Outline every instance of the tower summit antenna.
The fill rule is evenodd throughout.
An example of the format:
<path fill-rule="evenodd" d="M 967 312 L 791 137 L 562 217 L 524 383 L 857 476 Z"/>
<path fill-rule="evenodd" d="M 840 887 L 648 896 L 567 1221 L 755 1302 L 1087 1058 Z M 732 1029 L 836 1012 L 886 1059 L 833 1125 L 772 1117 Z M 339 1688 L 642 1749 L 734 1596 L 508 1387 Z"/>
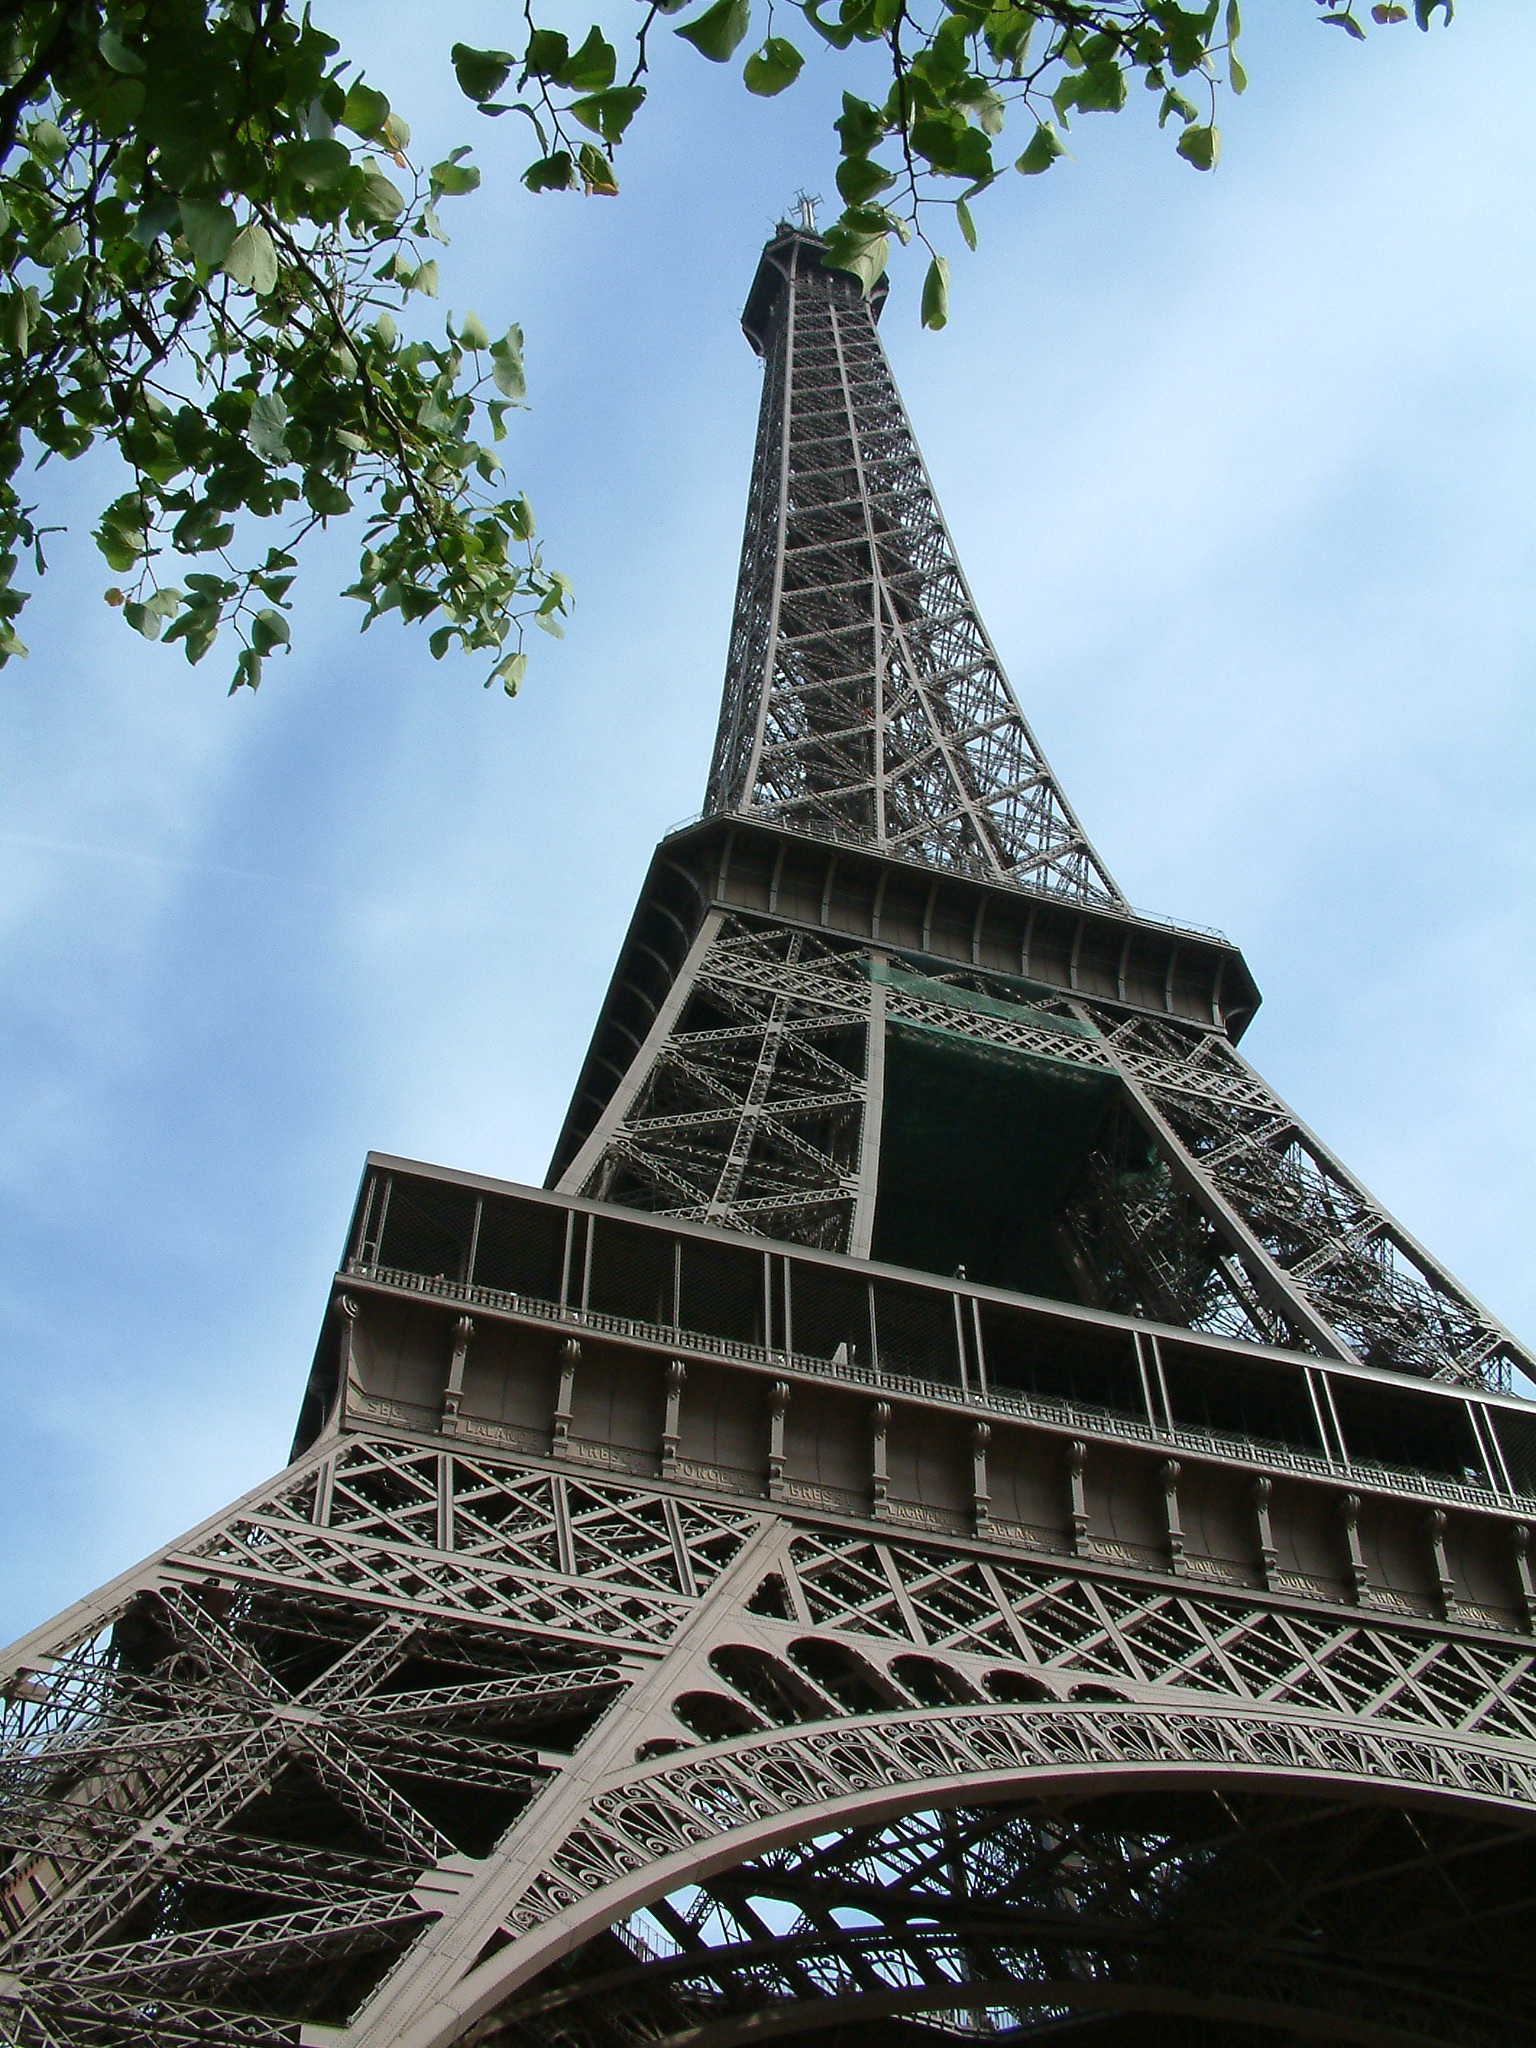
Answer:
<path fill-rule="evenodd" d="M 815 234 L 817 230 L 816 209 L 820 200 L 802 191 L 797 196 L 797 201 L 800 211 L 800 225 L 805 232 Z"/>

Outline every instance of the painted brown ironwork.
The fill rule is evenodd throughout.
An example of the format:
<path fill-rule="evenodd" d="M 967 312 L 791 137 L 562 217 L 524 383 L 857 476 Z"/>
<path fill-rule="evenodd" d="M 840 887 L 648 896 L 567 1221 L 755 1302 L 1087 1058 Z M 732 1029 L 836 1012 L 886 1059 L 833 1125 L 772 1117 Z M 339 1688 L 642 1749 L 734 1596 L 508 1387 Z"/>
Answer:
<path fill-rule="evenodd" d="M 594 2038 L 618 1981 L 629 2038 L 668 2038 L 779 2002 L 851 1998 L 854 2020 L 898 2012 L 965 2031 L 984 2007 L 994 2032 L 1083 2011 L 1182 2011 L 1275 2025 L 1295 2008 L 1344 2026 L 1340 2039 L 1494 2041 L 1536 1998 L 1507 1944 L 1536 1907 L 1536 1651 L 1528 1638 L 1127 1573 L 1123 1568 L 830 1525 L 778 1508 L 353 1432 L 324 1440 L 289 1472 L 19 1649 L 6 1712 L 5 1829 L 29 1845 L 7 1873 L 6 2016 L 14 2041 L 126 2042 L 129 2014 L 158 2041 L 354 2043 Z M 1264 1878 L 1266 1933 L 1232 1883 L 1234 1865 Z M 1301 1953 L 1296 1929 L 1321 1909 L 1328 1940 Z M 986 1965 L 955 1974 L 945 1959 L 981 1943 Z M 1335 1857 L 1349 1882 L 1320 1883 Z"/>
<path fill-rule="evenodd" d="M 556 1185 L 600 1199 L 865 1256 L 876 1240 L 887 1035 L 892 1026 L 924 1028 L 1117 1077 L 1118 1107 L 1061 1206 L 1054 1235 L 1079 1298 L 1149 1317 L 1434 1377 L 1503 1386 L 1536 1379 L 1536 1360 L 1361 1186 L 1235 1052 L 1253 1004 L 1225 1012 L 1220 985 L 1247 981 L 1240 955 L 1219 963 L 1207 1016 L 1168 1015 L 1180 970 L 1177 943 L 1148 979 L 1154 923 L 1131 912 L 1076 820 L 1023 719 L 966 588 L 876 330 L 880 303 L 822 265 L 815 235 L 785 228 L 766 249 L 744 322 L 766 370 L 735 617 L 706 814 L 778 834 L 763 908 L 730 901 L 718 871 L 691 871 L 691 899 L 666 913 L 684 943 L 649 1006 L 649 1031 L 602 1051 L 602 1025 L 579 1095 L 595 1105 L 557 1153 Z M 1114 999 L 1079 964 L 1080 928 L 1060 995 L 1032 984 L 1028 928 L 1014 974 L 935 962 L 930 934 L 938 890 L 963 878 L 1116 918 Z M 803 887 L 789 904 L 781 880 L 809 840 L 891 856 L 933 878 L 921 933 L 881 945 L 882 878 L 864 939 L 837 929 L 834 855 L 812 929 Z M 977 955 L 986 907 L 973 909 Z"/>
<path fill-rule="evenodd" d="M 938 2048 L 983 2036 L 1077 2048 L 1498 2048 L 1536 2036 L 1536 1418 L 1536 1362 L 1290 1113 L 1236 1049 L 1259 996 L 1227 940 L 1132 912 L 1085 837 L 1021 715 L 964 585 L 866 302 L 802 229 L 770 241 L 744 318 L 766 381 L 708 814 L 662 843 L 543 1191 L 371 1155 L 284 1472 L 0 1655 L 0 2042 L 56 2048 L 742 2048 L 760 2038 L 855 2048 Z M 1030 1231 L 1042 1286 L 964 1265 L 946 1210 L 974 1201 L 989 1229 Z M 1008 1143 L 1053 1137 L 1051 1202 L 1031 1212 L 1004 1159 L 956 1174 L 1019 1100 Z M 949 1106 L 911 1157 L 943 1183 L 934 1203 L 903 1156 L 930 1080 Z"/>
<path fill-rule="evenodd" d="M 723 705 L 706 805 L 712 812 L 744 811 L 794 830 L 900 852 L 907 858 L 1114 905 L 1124 901 L 1073 814 L 1024 719 L 969 595 L 876 331 L 879 300 L 866 301 L 848 276 L 823 269 L 815 236 L 786 232 L 770 244 L 748 314 L 748 335 L 765 359 L 764 395 Z"/>

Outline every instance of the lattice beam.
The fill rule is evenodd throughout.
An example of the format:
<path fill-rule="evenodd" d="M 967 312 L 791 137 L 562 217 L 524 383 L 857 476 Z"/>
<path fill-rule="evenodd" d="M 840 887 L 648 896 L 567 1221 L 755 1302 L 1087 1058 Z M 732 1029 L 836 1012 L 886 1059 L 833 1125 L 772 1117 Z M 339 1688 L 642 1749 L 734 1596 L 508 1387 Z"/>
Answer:
<path fill-rule="evenodd" d="M 1120 904 L 1123 900 L 1071 811 L 1017 705 L 964 582 L 879 340 L 872 309 L 845 276 L 822 269 L 816 238 L 786 231 L 763 258 L 772 309 L 753 337 L 768 358 L 726 686 L 706 808 L 753 815 L 817 836 L 897 851 L 909 860 L 1006 881 L 1084 902 Z"/>

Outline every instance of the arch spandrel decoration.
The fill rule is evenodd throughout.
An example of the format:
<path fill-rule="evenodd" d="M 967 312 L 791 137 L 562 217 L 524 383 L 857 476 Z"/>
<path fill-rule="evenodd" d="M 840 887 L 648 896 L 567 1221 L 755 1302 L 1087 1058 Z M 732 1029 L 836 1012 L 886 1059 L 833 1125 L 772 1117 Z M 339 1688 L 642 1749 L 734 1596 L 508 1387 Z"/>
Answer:
<path fill-rule="evenodd" d="M 1530 1873 L 1536 1877 L 1536 1764 L 1518 1747 L 1307 1715 L 1259 1715 L 1235 1710 L 1062 1704 L 888 1715 L 752 1737 L 653 1764 L 604 1787 L 487 1939 L 493 1951 L 448 1992 L 440 2028 L 410 2035 L 410 2048 L 447 2048 L 460 2041 L 498 2041 L 492 2017 L 560 1957 L 682 1887 L 698 1888 L 775 1850 L 873 1830 L 904 1816 L 942 1810 L 1008 1809 L 1023 1800 L 1046 1811 L 1125 1794 L 1207 1792 L 1240 1797 L 1252 1792 L 1329 1805 L 1503 1817 L 1488 1839 L 1516 1835 L 1527 1842 Z M 850 1996 L 850 2017 L 873 2017 L 879 2000 L 862 2005 Z"/>
<path fill-rule="evenodd" d="M 7 1825 L 33 1845 L 7 1872 L 8 1969 L 26 1972 L 27 2003 L 5 2007 L 20 2048 L 136 2048 L 152 2011 L 158 2047 L 425 2048 L 465 2040 L 557 1958 L 718 1864 L 724 1873 L 808 1839 L 963 1805 L 1200 1785 L 1494 1816 L 1536 1835 L 1536 1654 L 1528 1640 L 1026 1555 L 984 1542 L 938 1545 L 884 1526 L 838 1527 L 761 1502 L 689 1500 L 655 1485 L 374 1434 L 323 1443 L 292 1469 L 17 1648 L 4 1713 Z M 675 1709 L 702 1686 L 792 1722 L 726 1741 L 698 1741 Z M 915 1689 L 948 1685 L 975 1703 L 925 1706 Z M 834 1684 L 857 1685 L 862 1711 L 835 1699 Z"/>
<path fill-rule="evenodd" d="M 1500 1813 L 1237 1785 L 1121 1789 L 1000 1804 L 925 1808 L 828 1832 L 701 1877 L 557 1959 L 460 2037 L 477 2048 L 583 2048 L 618 2042 L 721 2048 L 756 2040 L 921 2043 L 991 2036 L 1177 2048 L 1321 2041 L 1367 2048 L 1426 2048 L 1527 2039 L 1536 2008 L 1536 1976 L 1515 1951 L 1532 1913 L 1530 1832 L 1512 1833 Z"/>

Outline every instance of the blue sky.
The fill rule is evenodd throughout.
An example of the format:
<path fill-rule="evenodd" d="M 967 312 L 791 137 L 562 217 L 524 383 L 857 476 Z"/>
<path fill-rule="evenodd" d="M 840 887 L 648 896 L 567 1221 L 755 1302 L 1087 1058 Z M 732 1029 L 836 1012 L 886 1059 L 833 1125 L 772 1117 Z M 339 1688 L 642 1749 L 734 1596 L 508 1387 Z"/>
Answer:
<path fill-rule="evenodd" d="M 356 540 L 343 532 L 310 567 L 293 658 L 272 663 L 260 697 L 227 701 L 218 657 L 199 670 L 137 642 L 100 600 L 108 576 L 85 538 L 56 541 L 53 573 L 22 624 L 33 655 L 0 678 L 0 1638 L 38 1620 L 280 1465 L 365 1149 L 539 1181 L 652 843 L 700 802 L 720 686 L 760 375 L 736 323 L 761 240 L 799 187 L 831 191 L 827 125 L 843 80 L 822 64 L 782 101 L 762 105 L 668 37 L 615 202 L 528 198 L 515 184 L 520 136 L 477 119 L 452 88 L 448 44 L 506 40 L 499 7 L 319 5 L 412 120 L 422 160 L 472 137 L 486 186 L 451 217 L 442 304 L 526 327 L 532 402 L 509 457 L 580 600 L 569 640 L 544 648 L 516 704 L 397 629 L 357 637 L 357 608 L 334 597 Z M 1071 161 L 982 202 L 980 255 L 956 255 L 951 327 L 936 338 L 916 326 L 917 266 L 897 267 L 886 340 L 971 582 L 1027 711 L 1102 853 L 1134 902 L 1225 929 L 1243 946 L 1267 999 L 1246 1046 L 1282 1094 L 1500 1316 L 1535 1337 L 1532 677 L 1536 654 L 1536 140 L 1527 113 L 1536 16 L 1470 1 L 1449 33 L 1381 32 L 1363 49 L 1316 27 L 1309 0 L 1271 0 L 1248 33 L 1251 92 L 1225 115 L 1222 167 L 1208 179 L 1179 164 L 1143 108 L 1075 126 Z M 86 502 L 88 474 L 63 473 L 54 517 Z"/>

